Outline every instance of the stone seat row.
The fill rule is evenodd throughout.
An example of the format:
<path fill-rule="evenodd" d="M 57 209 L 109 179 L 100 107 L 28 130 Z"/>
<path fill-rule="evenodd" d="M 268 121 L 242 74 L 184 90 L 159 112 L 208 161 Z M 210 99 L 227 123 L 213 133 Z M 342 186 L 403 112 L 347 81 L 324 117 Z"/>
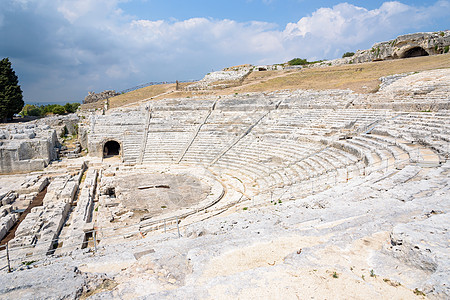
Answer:
<path fill-rule="evenodd" d="M 446 135 L 450 135 L 450 120 L 447 122 L 443 121 L 443 122 L 430 123 L 415 121 L 417 122 L 411 122 L 407 123 L 399 121 L 395 122 L 390 122 L 383 127 L 389 127 L 386 125 L 395 125 L 391 127 L 393 127 L 400 131 L 407 131 L 417 133 L 425 136 L 431 133 L 436 133 Z"/>
<path fill-rule="evenodd" d="M 144 162 L 150 162 L 167 161 L 173 162 L 179 157 L 182 150 L 189 141 L 192 135 L 191 131 L 186 133 L 180 133 L 176 134 L 172 133 L 149 133 L 146 146 L 144 150 L 143 159 Z"/>
<path fill-rule="evenodd" d="M 210 123 L 204 124 L 185 154 L 183 160 L 185 162 L 205 162 L 212 161 L 220 152 L 226 146 L 240 135 L 246 128 L 245 124 L 229 124 L 223 122 L 220 124 L 212 124 Z M 160 160 L 173 162 L 175 158 L 179 155 L 188 141 L 186 135 L 167 132 L 163 133 L 157 138 L 152 138 L 149 136 L 157 134 L 150 131 L 144 151 L 144 162 L 150 162 Z M 271 132 L 284 133 L 290 135 L 330 135 L 332 131 L 326 128 L 320 128 L 321 124 L 316 127 L 301 127 L 301 129 L 293 130 L 291 126 L 268 128 L 264 118 L 252 131 L 257 132 L 263 130 L 264 133 Z M 308 115 L 316 115 L 311 119 L 316 119 L 323 115 L 323 112 L 315 113 L 308 113 Z M 227 112 L 227 115 L 239 116 L 243 114 L 238 112 Z M 137 151 L 133 151 L 131 156 L 138 157 Z M 339 125 L 339 120 L 334 123 Z M 332 111 L 326 110 L 327 114 Z"/>
<path fill-rule="evenodd" d="M 149 126 L 144 137 L 134 139 L 131 134 L 125 138 L 130 140 L 124 143 L 124 159 L 134 163 L 142 154 L 144 162 L 164 161 L 173 162 L 184 153 L 182 162 L 209 164 L 229 147 L 233 148 L 240 144 L 232 145 L 250 129 L 252 133 L 261 135 L 274 133 L 286 138 L 291 138 L 299 136 L 332 136 L 336 134 L 336 130 L 347 130 L 351 132 L 381 121 L 393 115 L 385 110 L 370 111 L 362 109 L 333 109 L 309 110 L 277 109 L 269 112 L 259 111 L 234 111 L 204 110 L 201 117 L 195 117 L 195 111 L 189 111 L 185 117 L 183 111 L 165 111 L 151 112 L 159 118 L 150 119 Z M 364 156 L 367 164 L 375 165 L 381 161 L 395 160 L 395 156 L 402 155 L 400 147 L 395 148 L 382 146 L 373 141 L 369 143 L 362 138 L 346 142 L 346 146 L 350 153 Z M 400 116 L 385 123 L 388 124 L 395 124 L 398 128 L 406 116 Z M 446 134 L 435 122 L 432 127 L 436 128 L 436 134 Z M 415 129 L 410 127 L 404 130 L 416 134 Z M 176 118 L 174 122 L 170 122 L 170 117 Z M 192 123 L 191 121 L 199 122 L 203 118 L 203 123 Z M 147 141 L 145 145 L 141 144 L 143 140 Z M 416 129 L 420 125 L 414 125 Z M 378 124 L 377 128 L 381 128 Z"/>
<path fill-rule="evenodd" d="M 450 93 L 446 92 L 447 93 L 438 94 L 431 96 L 433 95 L 411 96 L 404 96 L 406 95 L 399 96 L 397 95 L 389 97 L 380 97 L 380 100 L 377 101 L 379 102 L 404 103 L 406 104 L 408 103 L 412 103 L 416 102 L 433 104 L 433 103 L 444 102 L 442 103 L 448 102 L 448 97 L 450 97 Z"/>
<path fill-rule="evenodd" d="M 261 122 L 261 126 L 269 128 L 274 127 L 278 128 L 287 127 L 318 128 L 323 127 L 337 129 L 351 126 L 362 127 L 367 125 L 375 121 L 386 118 L 389 114 L 385 110 L 373 112 L 369 112 L 362 110 L 338 110 L 336 111 L 323 109 L 325 110 L 318 110 L 313 113 L 306 113 L 304 114 L 290 111 L 286 113 L 282 110 L 272 112 Z"/>
<path fill-rule="evenodd" d="M 256 183 L 261 188 L 270 188 L 289 185 L 341 168 L 345 167 L 358 161 L 356 157 L 350 154 L 335 148 L 321 146 L 317 144 L 312 147 L 304 147 L 301 151 L 297 150 L 295 153 L 287 151 L 283 154 L 285 147 L 280 147 L 274 142 L 271 150 L 269 146 L 261 147 L 258 152 L 257 147 L 250 147 L 246 151 L 245 143 L 239 147 L 234 148 L 227 153 L 214 164 L 215 169 L 228 169 L 243 173 L 253 181 L 246 183 L 250 187 Z M 274 162 L 270 161 L 270 157 L 275 158 Z"/>
<path fill-rule="evenodd" d="M 431 130 L 406 128 L 391 126 L 381 126 L 372 132 L 386 136 L 391 136 L 397 139 L 402 139 L 406 141 L 404 144 L 407 142 L 412 143 L 416 143 L 415 148 L 419 147 L 418 145 L 422 144 L 422 147 L 428 147 L 436 151 L 440 155 L 448 156 L 449 152 L 449 142 L 450 136 L 446 133 L 442 133 L 438 130 L 437 132 L 429 131 Z M 406 150 L 408 152 L 412 152 L 411 147 Z M 409 146 L 403 145 L 404 148 Z"/>

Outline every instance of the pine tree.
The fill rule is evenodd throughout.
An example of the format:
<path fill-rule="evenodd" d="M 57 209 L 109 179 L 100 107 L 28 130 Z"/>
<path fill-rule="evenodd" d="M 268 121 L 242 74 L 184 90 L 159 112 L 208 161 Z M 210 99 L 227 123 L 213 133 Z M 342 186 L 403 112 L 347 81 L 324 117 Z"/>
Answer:
<path fill-rule="evenodd" d="M 7 120 L 12 118 L 14 114 L 20 112 L 24 105 L 22 91 L 18 83 L 19 83 L 18 78 L 12 68 L 11 63 L 8 58 L 5 58 L 0 61 L 0 121 L 4 122 Z"/>

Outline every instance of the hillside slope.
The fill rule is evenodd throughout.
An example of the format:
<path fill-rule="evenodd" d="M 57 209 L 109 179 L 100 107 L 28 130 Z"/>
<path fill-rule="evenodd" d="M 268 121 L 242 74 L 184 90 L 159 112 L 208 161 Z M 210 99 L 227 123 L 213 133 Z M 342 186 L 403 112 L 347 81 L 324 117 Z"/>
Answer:
<path fill-rule="evenodd" d="M 280 90 L 315 89 L 319 90 L 334 89 L 349 89 L 359 93 L 371 93 L 378 90 L 380 82 L 379 78 L 385 76 L 396 74 L 444 68 L 450 68 L 450 54 L 441 55 L 365 63 L 315 68 L 313 67 L 296 70 L 269 71 L 253 72 L 238 86 L 218 90 L 184 91 L 183 87 L 189 83 L 180 85 L 181 90 L 176 91 L 175 84 L 155 85 L 136 90 L 110 99 L 110 107 L 115 108 L 127 105 L 131 105 L 145 100 L 202 96 L 213 96 L 228 95 L 236 93 L 265 92 Z M 84 108 L 102 107 L 102 103 L 95 105 L 84 105 Z"/>

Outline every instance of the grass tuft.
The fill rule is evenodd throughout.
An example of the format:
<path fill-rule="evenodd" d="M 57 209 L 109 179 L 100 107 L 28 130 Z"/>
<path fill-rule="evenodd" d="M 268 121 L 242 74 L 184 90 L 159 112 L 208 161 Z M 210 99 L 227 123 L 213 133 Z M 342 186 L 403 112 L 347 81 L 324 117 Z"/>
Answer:
<path fill-rule="evenodd" d="M 420 296 L 426 296 L 426 294 L 418 289 L 419 288 L 415 288 L 415 290 L 413 291 L 415 295 Z"/>

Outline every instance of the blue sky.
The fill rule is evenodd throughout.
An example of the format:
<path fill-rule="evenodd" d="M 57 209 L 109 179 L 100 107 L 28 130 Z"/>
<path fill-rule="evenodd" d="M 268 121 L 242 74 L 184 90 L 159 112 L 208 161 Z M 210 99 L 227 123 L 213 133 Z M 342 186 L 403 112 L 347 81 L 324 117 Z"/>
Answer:
<path fill-rule="evenodd" d="M 99 92 L 106 89 L 122 90 L 145 82 L 199 79 L 206 73 L 229 66 L 247 63 L 258 65 L 284 62 L 295 57 L 306 58 L 310 60 L 339 58 L 344 52 L 370 48 L 373 43 L 391 39 L 401 34 L 423 31 L 435 31 L 449 29 L 450 0 L 420 1 L 376 1 L 234 0 L 223 1 L 207 0 L 186 1 L 180 0 L 1 0 L 0 13 L 0 57 L 9 57 L 19 78 L 26 102 L 48 103 L 81 101 L 89 91 Z"/>

